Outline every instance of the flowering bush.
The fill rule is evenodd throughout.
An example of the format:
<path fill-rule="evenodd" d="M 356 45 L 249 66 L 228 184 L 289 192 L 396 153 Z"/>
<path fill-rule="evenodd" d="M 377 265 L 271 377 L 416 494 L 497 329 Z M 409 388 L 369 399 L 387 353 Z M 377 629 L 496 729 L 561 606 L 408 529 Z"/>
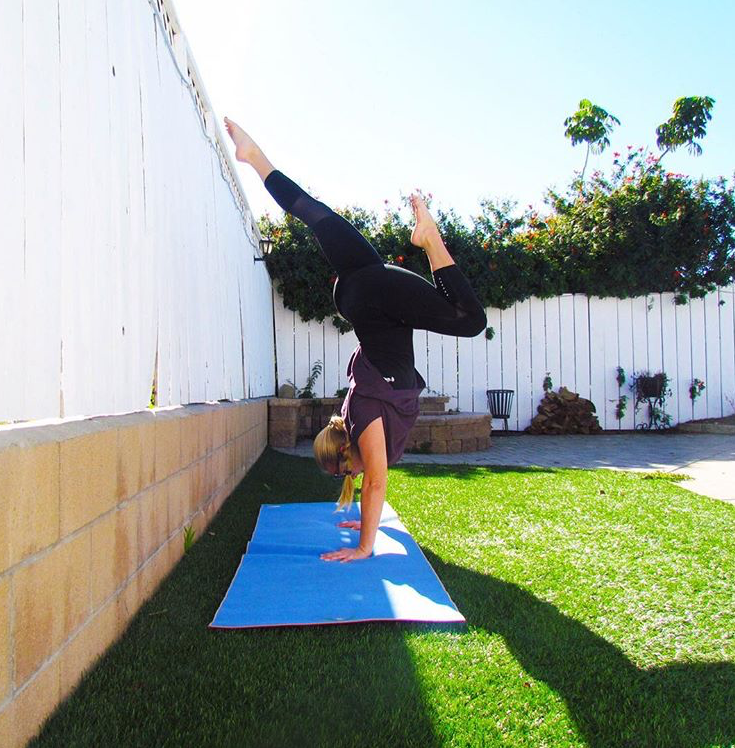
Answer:
<path fill-rule="evenodd" d="M 689 297 L 701 297 L 719 285 L 728 285 L 735 277 L 735 193 L 725 179 L 697 181 L 683 175 L 666 172 L 657 159 L 629 146 L 625 154 L 615 153 L 611 176 L 595 171 L 587 182 L 575 177 L 565 194 L 549 191 L 547 195 L 548 215 L 539 215 L 530 208 L 519 214 L 513 202 L 480 201 L 480 212 L 468 227 L 453 211 L 436 213 L 437 223 L 448 249 L 485 305 L 502 309 L 531 296 L 550 297 L 569 292 L 622 298 L 666 291 L 675 292 L 677 303 L 685 303 Z M 298 310 L 303 320 L 332 318 L 341 330 L 350 327 L 336 316 L 331 296 L 335 276 L 306 225 L 288 215 L 277 221 L 266 215 L 260 222 L 261 231 L 274 239 L 274 249 L 267 258 L 268 269 L 287 308 Z M 355 207 L 338 211 L 365 235 L 386 262 L 395 264 L 431 278 L 424 251 L 410 244 L 412 225 L 411 213 L 387 206 L 383 216 Z"/>

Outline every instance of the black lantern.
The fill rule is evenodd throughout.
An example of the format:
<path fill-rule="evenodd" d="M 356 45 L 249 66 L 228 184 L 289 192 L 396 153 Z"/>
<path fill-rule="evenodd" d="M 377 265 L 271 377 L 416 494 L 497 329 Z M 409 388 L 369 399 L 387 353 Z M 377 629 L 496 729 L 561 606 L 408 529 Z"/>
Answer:
<path fill-rule="evenodd" d="M 269 237 L 264 237 L 259 240 L 259 248 L 262 256 L 254 256 L 254 262 L 265 261 L 265 256 L 271 253 L 274 244 L 273 239 Z"/>

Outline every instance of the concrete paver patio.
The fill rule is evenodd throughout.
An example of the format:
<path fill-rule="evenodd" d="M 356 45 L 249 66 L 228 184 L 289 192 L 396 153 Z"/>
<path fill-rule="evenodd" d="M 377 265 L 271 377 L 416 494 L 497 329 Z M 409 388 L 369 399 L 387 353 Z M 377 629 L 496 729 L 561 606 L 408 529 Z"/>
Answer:
<path fill-rule="evenodd" d="M 524 434 L 498 435 L 495 431 L 490 449 L 478 452 L 440 455 L 405 454 L 400 463 L 413 463 L 494 465 L 617 469 L 622 470 L 676 472 L 688 475 L 690 479 L 677 484 L 695 492 L 735 504 L 735 435 L 672 433 L 638 433 L 583 435 L 539 436 Z M 293 455 L 312 456 L 312 442 L 308 440 L 299 443 L 296 448 L 279 450 Z"/>

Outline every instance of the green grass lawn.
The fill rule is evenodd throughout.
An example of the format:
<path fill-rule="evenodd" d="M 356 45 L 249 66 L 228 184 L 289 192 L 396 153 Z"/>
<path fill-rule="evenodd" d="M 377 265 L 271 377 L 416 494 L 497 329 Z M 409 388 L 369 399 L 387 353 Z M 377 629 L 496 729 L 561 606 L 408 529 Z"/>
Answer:
<path fill-rule="evenodd" d="M 388 623 L 218 632 L 206 629 L 230 582 L 254 526 L 260 504 L 337 499 L 339 483 L 319 473 L 312 461 L 266 452 L 208 529 L 134 620 L 128 631 L 51 719 L 34 746 L 368 746 L 375 748 L 402 746 L 725 746 L 735 741 L 735 507 L 687 492 L 666 480 L 618 472 L 530 468 L 488 468 L 416 465 L 390 469 L 388 498 L 428 558 L 467 621 L 467 627 Z"/>

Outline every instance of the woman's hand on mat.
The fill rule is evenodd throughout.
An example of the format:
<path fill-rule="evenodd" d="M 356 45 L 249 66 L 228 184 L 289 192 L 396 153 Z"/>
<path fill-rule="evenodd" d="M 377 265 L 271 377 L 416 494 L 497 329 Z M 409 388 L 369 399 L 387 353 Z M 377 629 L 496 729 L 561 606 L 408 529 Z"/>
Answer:
<path fill-rule="evenodd" d="M 366 552 L 358 546 L 357 548 L 343 548 L 339 550 L 322 554 L 320 558 L 327 561 L 336 561 L 345 562 L 364 559 L 370 557 L 372 550 L 367 552 Z"/>
<path fill-rule="evenodd" d="M 350 521 L 343 521 L 337 524 L 338 527 L 342 527 L 351 529 L 356 530 L 360 530 L 361 526 L 361 521 L 356 521 L 352 520 Z"/>

